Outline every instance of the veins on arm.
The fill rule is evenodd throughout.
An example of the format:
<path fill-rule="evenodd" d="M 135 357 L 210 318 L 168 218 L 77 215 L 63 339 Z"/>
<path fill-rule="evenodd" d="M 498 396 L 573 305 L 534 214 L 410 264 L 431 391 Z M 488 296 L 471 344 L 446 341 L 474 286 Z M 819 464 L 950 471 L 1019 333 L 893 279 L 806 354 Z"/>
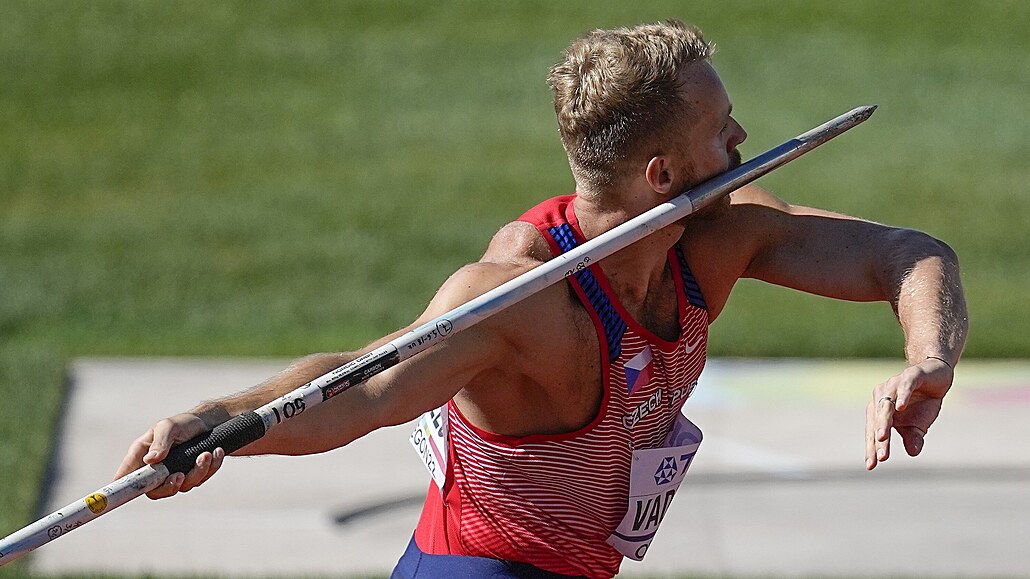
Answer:
<path fill-rule="evenodd" d="M 737 229 L 744 232 L 744 247 L 750 247 L 750 256 L 743 275 L 827 297 L 856 301 L 888 301 L 894 310 L 906 336 L 906 355 L 911 363 L 922 361 L 927 356 L 942 356 L 954 365 L 964 346 L 967 329 L 967 316 L 956 254 L 947 244 L 920 231 L 888 226 L 831 212 L 788 204 L 759 188 L 751 188 L 743 197 L 746 203 L 736 208 L 742 222 Z"/>
<path fill-rule="evenodd" d="M 518 325 L 517 314 L 506 311 L 478 323 L 474 326 L 338 395 L 271 431 L 264 437 L 236 454 L 310 454 L 337 448 L 380 427 L 402 423 L 446 402 L 482 371 L 500 362 L 505 352 L 510 352 L 510 329 Z M 513 278 L 536 264 L 533 256 L 539 254 L 542 239 L 531 225 L 515 222 L 502 229 L 495 237 L 481 261 L 461 268 L 444 283 L 422 315 L 412 324 L 378 340 L 358 352 L 315 354 L 302 358 L 277 375 L 248 391 L 200 405 L 194 411 L 210 428 L 231 417 L 254 409 L 378 347 Z"/>
<path fill-rule="evenodd" d="M 906 336 L 905 354 L 910 363 L 917 363 L 929 357 L 941 357 L 954 368 L 964 347 L 968 330 L 968 317 L 960 275 L 958 257 L 952 249 L 942 242 L 922 233 L 903 230 L 897 236 L 905 239 L 894 239 L 891 272 L 888 283 L 893 290 L 891 304 Z"/>
<path fill-rule="evenodd" d="M 338 448 L 380 427 L 402 423 L 446 402 L 482 369 L 497 362 L 503 343 L 504 323 L 488 319 L 332 398 L 282 424 L 235 454 L 311 454 Z M 514 268 L 490 263 L 478 263 L 463 267 L 443 284 L 423 315 L 413 323 L 357 352 L 307 355 L 272 378 L 249 390 L 220 400 L 204 403 L 193 411 L 210 427 L 269 402 L 450 310 L 515 276 Z"/>
<path fill-rule="evenodd" d="M 361 355 L 363 351 L 352 353 L 317 353 L 306 356 L 295 361 L 282 371 L 258 385 L 235 394 L 201 403 L 190 412 L 200 418 L 211 429 L 235 416 L 255 409 L 345 364 Z"/>

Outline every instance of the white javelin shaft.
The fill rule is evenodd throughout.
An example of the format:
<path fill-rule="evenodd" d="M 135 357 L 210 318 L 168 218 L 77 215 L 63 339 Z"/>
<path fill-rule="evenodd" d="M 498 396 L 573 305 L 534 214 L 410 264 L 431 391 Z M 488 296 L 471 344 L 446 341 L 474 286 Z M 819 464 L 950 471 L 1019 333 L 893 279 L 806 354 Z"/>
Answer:
<path fill-rule="evenodd" d="M 16 532 L 0 541 L 0 567 L 156 487 L 171 473 L 188 471 L 199 453 L 221 447 L 228 453 L 259 439 L 271 428 L 422 351 L 551 285 L 582 270 L 650 234 L 680 220 L 868 119 L 877 107 L 865 106 L 856 108 L 695 187 L 688 191 L 537 267 L 374 350 L 251 412 L 235 417 L 206 434 L 174 448 L 165 462 L 155 467 L 145 466 Z"/>

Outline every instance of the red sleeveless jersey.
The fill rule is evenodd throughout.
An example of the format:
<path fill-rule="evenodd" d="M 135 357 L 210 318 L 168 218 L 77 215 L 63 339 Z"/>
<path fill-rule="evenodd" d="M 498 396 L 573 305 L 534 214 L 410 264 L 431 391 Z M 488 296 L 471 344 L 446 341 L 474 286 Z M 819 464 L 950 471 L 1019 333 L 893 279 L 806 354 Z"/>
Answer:
<path fill-rule="evenodd" d="M 534 435 L 518 438 L 488 433 L 470 424 L 452 402 L 446 407 L 449 429 L 446 479 L 442 491 L 432 482 L 414 538 L 425 553 L 477 556 L 523 562 L 557 573 L 607 579 L 617 574 L 623 556 L 605 541 L 626 515 L 632 451 L 660 446 L 697 382 L 704 365 L 709 320 L 703 297 L 678 246 L 669 251 L 668 263 L 675 279 L 681 330 L 677 341 L 666 341 L 639 325 L 622 307 L 600 268 L 596 264 L 567 279 L 594 322 L 600 343 L 604 392 L 599 414 L 579 431 L 555 435 Z M 553 198 L 528 211 L 519 219 L 536 225 L 556 256 L 585 241 L 573 210 L 574 195 Z"/>

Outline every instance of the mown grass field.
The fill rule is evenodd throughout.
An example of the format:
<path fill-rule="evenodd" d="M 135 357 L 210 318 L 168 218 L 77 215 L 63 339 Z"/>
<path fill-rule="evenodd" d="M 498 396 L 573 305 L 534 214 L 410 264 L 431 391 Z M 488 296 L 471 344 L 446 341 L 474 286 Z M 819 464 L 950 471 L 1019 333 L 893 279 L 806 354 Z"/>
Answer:
<path fill-rule="evenodd" d="M 593 3 L 368 2 L 314 3 L 4 2 L 0 7 L 0 489 L 0 536 L 32 519 L 62 395 L 65 363 L 76 356 L 279 356 L 355 348 L 413 319 L 451 270 L 478 257 L 493 231 L 536 201 L 573 190 L 543 76 L 569 40 L 587 29 L 677 17 L 697 23 L 721 46 L 715 61 L 751 139 L 741 148 L 746 158 L 859 104 L 881 105 L 869 124 L 761 181 L 789 200 L 928 231 L 948 241 L 962 258 L 972 324 L 967 356 L 1024 357 L 1030 354 L 1025 306 L 1030 279 L 1029 121 L 1030 5 L 1022 1 L 738 2 Z M 711 351 L 718 356 L 898 357 L 902 341 L 889 307 L 883 304 L 845 304 L 744 281 L 712 331 Z"/>

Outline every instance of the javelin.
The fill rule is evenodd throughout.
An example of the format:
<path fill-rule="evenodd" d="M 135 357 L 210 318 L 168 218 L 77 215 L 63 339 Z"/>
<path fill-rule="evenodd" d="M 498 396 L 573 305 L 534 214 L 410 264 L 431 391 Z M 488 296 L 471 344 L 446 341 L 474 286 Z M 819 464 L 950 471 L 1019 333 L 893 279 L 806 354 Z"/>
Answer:
<path fill-rule="evenodd" d="M 156 466 L 146 465 L 135 471 L 0 540 L 0 567 L 157 487 L 171 474 L 189 472 L 200 454 L 222 448 L 227 454 L 261 438 L 273 427 L 419 353 L 567 277 L 571 276 L 648 235 L 680 220 L 859 124 L 871 116 L 876 106 L 862 106 L 843 114 L 695 187 L 680 195 L 517 277 L 255 410 L 237 416 L 217 426 L 211 431 L 172 448 L 166 460 Z"/>

